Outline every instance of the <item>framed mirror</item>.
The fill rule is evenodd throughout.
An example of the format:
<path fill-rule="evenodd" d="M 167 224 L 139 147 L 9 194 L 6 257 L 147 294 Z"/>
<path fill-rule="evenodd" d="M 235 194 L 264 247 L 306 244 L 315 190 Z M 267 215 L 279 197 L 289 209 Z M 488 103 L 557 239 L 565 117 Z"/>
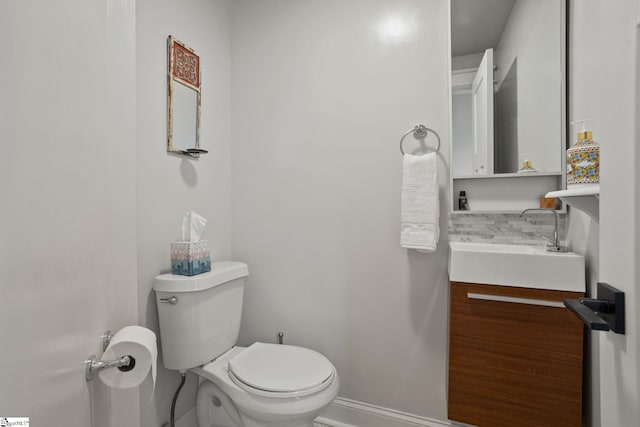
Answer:
<path fill-rule="evenodd" d="M 167 119 L 167 151 L 171 153 L 186 155 L 193 157 L 197 157 L 207 151 L 200 148 L 200 119 L 201 97 L 201 82 L 200 57 L 191 49 L 170 35 L 168 41 L 168 72 L 167 105 L 168 110 Z"/>
<path fill-rule="evenodd" d="M 517 174 L 563 175 L 564 156 L 566 145 L 566 0 L 451 0 L 451 33 L 452 177 L 456 178 L 513 176 Z"/>

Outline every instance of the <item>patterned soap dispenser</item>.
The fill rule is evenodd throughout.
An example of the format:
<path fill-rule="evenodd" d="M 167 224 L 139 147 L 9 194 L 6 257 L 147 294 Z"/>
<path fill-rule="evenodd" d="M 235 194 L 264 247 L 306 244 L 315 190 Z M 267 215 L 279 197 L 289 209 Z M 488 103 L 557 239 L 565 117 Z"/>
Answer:
<path fill-rule="evenodd" d="M 577 141 L 574 146 L 567 150 L 567 182 L 568 186 L 579 184 L 598 184 L 599 182 L 600 147 L 592 138 L 592 131 L 586 129 L 586 122 L 589 120 L 580 120 L 570 123 L 575 124 L 582 123 L 582 129 L 577 135 Z"/>

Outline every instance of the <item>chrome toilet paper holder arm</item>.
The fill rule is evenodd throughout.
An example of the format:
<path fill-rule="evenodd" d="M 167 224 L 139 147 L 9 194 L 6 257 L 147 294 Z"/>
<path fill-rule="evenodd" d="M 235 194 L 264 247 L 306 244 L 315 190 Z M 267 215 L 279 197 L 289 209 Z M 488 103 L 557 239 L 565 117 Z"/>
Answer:
<path fill-rule="evenodd" d="M 135 359 L 130 356 L 124 356 L 119 359 L 106 361 L 104 360 L 97 360 L 96 355 L 91 355 L 85 362 L 85 377 L 87 381 L 91 381 L 100 372 L 106 369 L 113 368 L 117 368 L 123 371 L 130 371 L 135 365 Z"/>
<path fill-rule="evenodd" d="M 97 374 L 103 370 L 111 368 L 117 368 L 124 372 L 132 370 L 135 365 L 135 359 L 131 356 L 124 356 L 119 359 L 109 361 L 99 360 L 98 361 L 94 353 L 85 361 L 85 375 L 86 381 L 92 381 Z M 103 340 L 103 352 L 106 350 L 113 336 L 110 330 L 106 330 L 101 337 Z"/>

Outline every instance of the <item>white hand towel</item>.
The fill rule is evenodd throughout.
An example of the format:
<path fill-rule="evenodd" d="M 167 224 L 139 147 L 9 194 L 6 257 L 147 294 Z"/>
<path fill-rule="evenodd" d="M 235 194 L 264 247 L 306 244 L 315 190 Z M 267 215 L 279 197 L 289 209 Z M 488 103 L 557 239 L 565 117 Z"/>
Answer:
<path fill-rule="evenodd" d="M 430 153 L 418 156 L 406 154 L 403 157 L 403 172 L 401 202 L 401 247 L 416 249 L 422 252 L 435 252 L 439 236 L 439 193 L 437 171 L 437 153 Z"/>

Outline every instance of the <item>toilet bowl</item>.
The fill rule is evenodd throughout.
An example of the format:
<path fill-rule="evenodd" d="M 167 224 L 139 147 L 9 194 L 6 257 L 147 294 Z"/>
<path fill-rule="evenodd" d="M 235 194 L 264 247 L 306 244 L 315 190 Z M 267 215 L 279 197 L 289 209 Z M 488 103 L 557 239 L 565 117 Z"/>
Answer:
<path fill-rule="evenodd" d="M 161 275 L 156 277 L 154 288 L 156 295 L 164 367 L 168 369 L 195 372 L 200 378 L 197 400 L 198 427 L 312 427 L 314 418 L 331 403 L 338 393 L 339 379 L 335 368 L 327 358 L 313 350 L 297 346 L 262 343 L 258 342 L 246 347 L 235 347 L 239 332 L 245 276 L 249 276 L 247 265 L 239 262 L 216 262 L 211 264 L 211 271 L 197 276 Z"/>
<path fill-rule="evenodd" d="M 319 353 L 302 347 L 283 345 L 256 343 L 247 348 L 235 347 L 208 364 L 192 369 L 201 379 L 197 400 L 198 423 L 200 427 L 311 427 L 318 414 L 333 401 L 337 394 L 339 386 L 338 376 L 332 364 Z"/>

